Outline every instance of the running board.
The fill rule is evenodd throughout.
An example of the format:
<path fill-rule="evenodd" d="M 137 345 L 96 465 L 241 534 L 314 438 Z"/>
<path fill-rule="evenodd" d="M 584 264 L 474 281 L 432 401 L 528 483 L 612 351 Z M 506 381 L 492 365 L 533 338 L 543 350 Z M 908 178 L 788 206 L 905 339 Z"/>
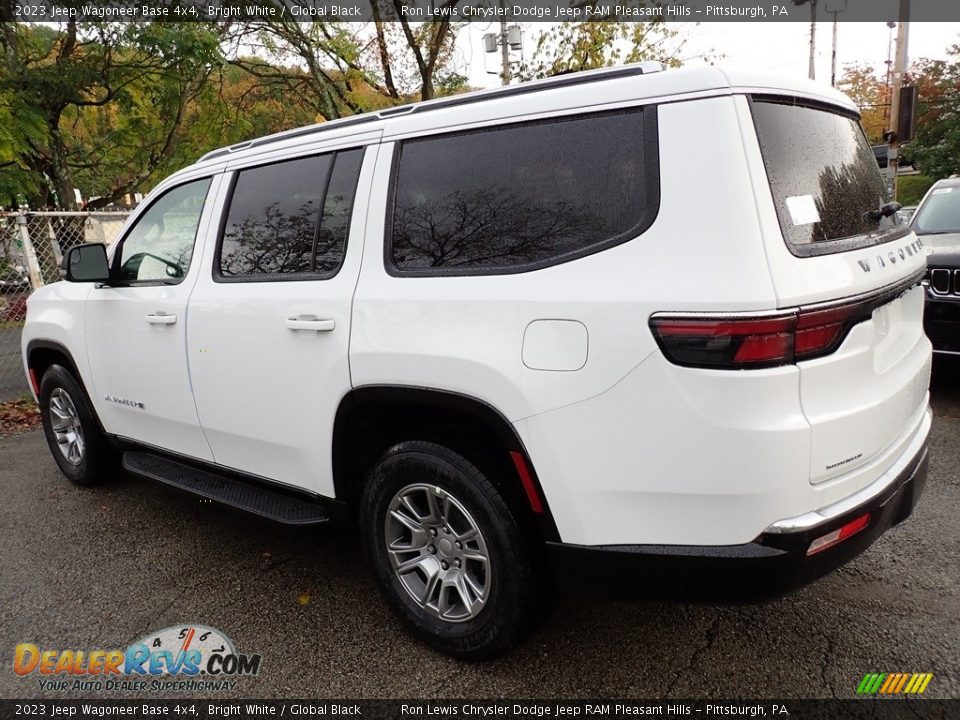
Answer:
<path fill-rule="evenodd" d="M 129 451 L 123 454 L 122 461 L 123 468 L 132 473 L 182 489 L 199 496 L 285 524 L 298 525 L 318 524 L 331 519 L 320 504 L 276 490 L 237 480 L 215 472 L 194 467 L 149 452 Z"/>

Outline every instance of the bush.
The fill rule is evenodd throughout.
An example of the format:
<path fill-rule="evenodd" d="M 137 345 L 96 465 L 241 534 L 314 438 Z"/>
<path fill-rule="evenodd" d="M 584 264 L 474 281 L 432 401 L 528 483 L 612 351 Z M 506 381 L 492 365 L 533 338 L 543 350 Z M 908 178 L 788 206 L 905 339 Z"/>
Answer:
<path fill-rule="evenodd" d="M 897 201 L 904 206 L 914 206 L 918 204 L 932 184 L 934 183 L 934 179 L 925 175 L 904 175 L 897 178 Z"/>

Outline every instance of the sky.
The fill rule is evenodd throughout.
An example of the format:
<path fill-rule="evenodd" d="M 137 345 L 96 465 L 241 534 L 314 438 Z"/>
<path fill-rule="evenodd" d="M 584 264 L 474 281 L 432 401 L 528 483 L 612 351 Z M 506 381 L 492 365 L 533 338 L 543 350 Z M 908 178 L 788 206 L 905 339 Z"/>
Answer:
<path fill-rule="evenodd" d="M 716 22 L 699 24 L 675 23 L 688 39 L 685 53 L 688 64 L 700 63 L 703 53 L 723 54 L 718 62 L 727 65 L 750 67 L 793 77 L 807 77 L 809 49 L 809 23 L 791 22 Z M 838 26 L 838 77 L 844 64 L 857 62 L 874 65 L 882 75 L 885 71 L 890 31 L 884 22 L 840 22 Z M 472 87 L 490 87 L 500 84 L 499 77 L 486 71 L 499 72 L 499 54 L 484 54 L 482 37 L 486 32 L 499 32 L 499 24 L 474 22 L 458 38 L 458 60 Z M 913 22 L 909 27 L 908 59 L 922 57 L 945 60 L 948 48 L 960 42 L 960 23 L 935 23 Z M 816 81 L 830 83 L 832 39 L 832 22 L 819 22 L 816 34 Z M 549 26 L 544 23 L 521 23 L 524 30 L 524 56 L 528 57 L 539 33 Z"/>

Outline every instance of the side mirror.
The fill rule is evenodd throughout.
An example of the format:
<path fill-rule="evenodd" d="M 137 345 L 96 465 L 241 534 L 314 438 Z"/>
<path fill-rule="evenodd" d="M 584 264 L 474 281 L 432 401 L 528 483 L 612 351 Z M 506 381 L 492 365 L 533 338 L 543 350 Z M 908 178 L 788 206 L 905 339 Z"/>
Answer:
<path fill-rule="evenodd" d="M 110 278 L 110 274 L 106 251 L 106 247 L 102 244 L 95 243 L 76 246 L 68 251 L 65 260 L 65 276 L 67 281 L 74 282 L 107 282 Z"/>

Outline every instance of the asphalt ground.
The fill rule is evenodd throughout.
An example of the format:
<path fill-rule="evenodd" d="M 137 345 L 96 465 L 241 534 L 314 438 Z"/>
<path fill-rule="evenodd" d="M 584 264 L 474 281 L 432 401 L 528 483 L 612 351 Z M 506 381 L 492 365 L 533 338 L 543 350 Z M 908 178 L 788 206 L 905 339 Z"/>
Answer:
<path fill-rule="evenodd" d="M 30 392 L 23 368 L 20 343 L 21 327 L 6 328 L 0 327 L 0 402 L 16 399 L 22 395 Z"/>
<path fill-rule="evenodd" d="M 432 698 L 611 697 L 658 698 L 852 698 L 859 681 L 869 672 L 933 672 L 926 697 L 960 698 L 960 362 L 935 365 L 930 477 L 916 513 L 847 566 L 788 597 L 760 605 L 712 604 L 567 590 L 560 593 L 542 625 L 524 645 L 498 661 L 468 665 L 440 655 L 409 639 L 378 597 L 353 534 L 337 529 L 290 529 L 198 500 L 164 486 L 129 477 L 95 490 L 76 489 L 61 477 L 38 430 L 0 441 L 0 698 L 69 698 L 77 695 L 40 692 L 35 675 L 19 678 L 12 672 L 14 645 L 28 641 L 49 649 L 122 649 L 149 631 L 183 623 L 198 623 L 222 629 L 242 652 L 262 654 L 261 672 L 220 697 Z"/>

